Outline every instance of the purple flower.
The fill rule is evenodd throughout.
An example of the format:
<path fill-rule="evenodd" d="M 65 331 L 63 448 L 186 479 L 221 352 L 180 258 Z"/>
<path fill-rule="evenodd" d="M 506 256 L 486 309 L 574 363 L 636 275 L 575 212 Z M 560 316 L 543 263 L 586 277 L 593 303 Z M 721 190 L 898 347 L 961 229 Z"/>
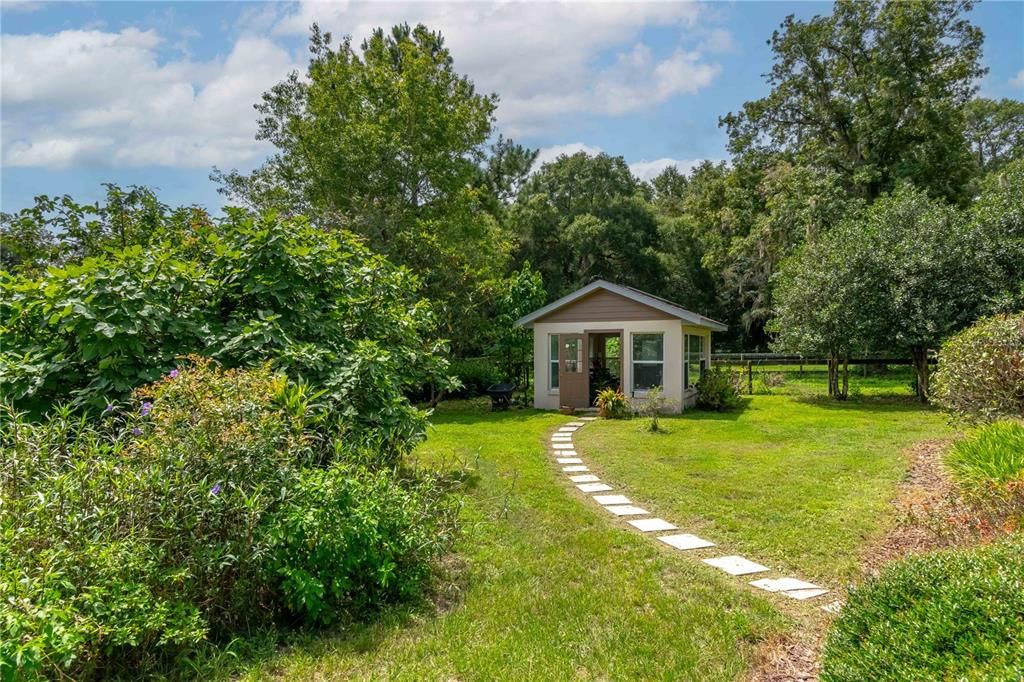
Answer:
<path fill-rule="evenodd" d="M 152 403 L 147 401 L 142 404 L 140 412 L 141 416 L 146 416 L 150 414 L 152 407 Z"/>
<path fill-rule="evenodd" d="M 178 377 L 179 371 L 176 369 L 172 369 L 168 375 L 170 379 L 175 379 Z"/>
<path fill-rule="evenodd" d="M 133 427 L 131 431 L 132 435 L 137 436 L 141 435 L 142 433 L 142 429 L 136 426 L 137 427 Z"/>
<path fill-rule="evenodd" d="M 108 403 L 105 408 L 104 411 L 105 413 L 109 413 L 113 412 L 115 408 L 113 404 Z"/>
<path fill-rule="evenodd" d="M 216 495 L 220 493 L 222 489 L 221 485 L 218 483 L 211 488 L 210 492 L 212 495 Z"/>

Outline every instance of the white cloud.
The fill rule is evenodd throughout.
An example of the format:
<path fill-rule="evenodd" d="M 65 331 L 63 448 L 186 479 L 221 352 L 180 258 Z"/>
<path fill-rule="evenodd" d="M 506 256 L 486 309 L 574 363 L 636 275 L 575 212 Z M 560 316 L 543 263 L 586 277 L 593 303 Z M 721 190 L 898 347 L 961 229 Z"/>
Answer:
<path fill-rule="evenodd" d="M 712 53 L 724 53 L 733 51 L 735 47 L 732 34 L 726 29 L 716 28 L 709 31 L 706 37 L 700 44 L 700 48 Z"/>
<path fill-rule="evenodd" d="M 579 142 L 557 145 L 541 148 L 538 152 L 537 158 L 533 168 L 535 170 L 539 169 L 543 164 L 551 162 L 564 155 L 573 155 L 580 152 L 584 152 L 589 155 L 596 155 L 604 151 L 600 148 Z"/>
<path fill-rule="evenodd" d="M 655 57 L 648 46 L 638 42 L 643 29 L 654 27 L 676 29 L 681 39 L 701 33 L 696 29 L 702 6 L 687 2 L 494 2 L 432 3 L 418 2 L 352 3 L 301 2 L 293 12 L 282 16 L 275 29 L 280 34 L 305 35 L 313 22 L 338 35 L 352 35 L 356 44 L 378 26 L 388 27 L 403 21 L 441 31 L 455 59 L 455 69 L 470 76 L 481 91 L 501 94 L 497 120 L 502 130 L 513 136 L 550 130 L 556 116 L 583 113 L 618 115 L 648 108 L 678 94 L 692 94 L 709 84 L 719 71 L 718 65 L 705 61 L 701 53 L 679 49 L 664 57 Z M 613 50 L 623 50 L 610 66 L 602 66 L 603 56 Z"/>
<path fill-rule="evenodd" d="M 286 51 L 267 38 L 240 38 L 225 58 L 198 63 L 185 58 L 161 61 L 159 51 L 164 41 L 156 32 L 127 28 L 117 32 L 70 30 L 50 35 L 5 35 L 3 66 L 3 161 L 8 165 L 61 168 L 82 164 L 102 165 L 196 167 L 240 164 L 260 158 L 269 150 L 255 139 L 257 121 L 252 106 L 264 91 L 296 67 Z"/>
<path fill-rule="evenodd" d="M 1010 84 L 1014 87 L 1020 88 L 1024 89 L 1024 69 L 1022 69 L 1010 80 Z"/>
<path fill-rule="evenodd" d="M 688 174 L 697 166 L 705 160 L 703 159 L 695 159 L 683 160 L 664 157 L 648 161 L 649 160 L 643 160 L 635 162 L 629 164 L 630 169 L 641 181 L 649 181 L 658 175 L 667 168 L 674 165 L 678 170 L 684 174 Z M 717 160 L 712 159 L 713 162 Z"/>

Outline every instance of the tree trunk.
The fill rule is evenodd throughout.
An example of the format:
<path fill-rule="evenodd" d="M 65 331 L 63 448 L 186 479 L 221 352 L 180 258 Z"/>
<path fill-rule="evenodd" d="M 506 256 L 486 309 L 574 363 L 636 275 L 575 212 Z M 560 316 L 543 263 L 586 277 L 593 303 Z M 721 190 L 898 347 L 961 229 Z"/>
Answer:
<path fill-rule="evenodd" d="M 928 349 L 924 347 L 915 347 L 911 349 L 914 367 L 917 381 L 916 394 L 919 401 L 927 404 L 929 395 L 929 376 Z"/>
<path fill-rule="evenodd" d="M 838 399 L 838 381 L 837 374 L 838 364 L 835 355 L 830 354 L 828 361 L 828 396 Z"/>
<path fill-rule="evenodd" d="M 849 367 L 848 358 L 845 354 L 843 357 L 843 385 L 840 399 L 845 401 L 848 397 L 849 379 Z"/>

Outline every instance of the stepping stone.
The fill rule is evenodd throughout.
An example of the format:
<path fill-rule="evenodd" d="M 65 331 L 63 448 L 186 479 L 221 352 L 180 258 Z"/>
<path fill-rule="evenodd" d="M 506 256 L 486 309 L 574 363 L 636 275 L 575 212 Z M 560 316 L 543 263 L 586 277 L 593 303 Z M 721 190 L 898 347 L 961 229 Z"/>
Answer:
<path fill-rule="evenodd" d="M 566 473 L 584 472 L 588 472 L 589 468 L 585 465 L 571 465 L 569 466 L 564 466 L 561 470 Z"/>
<path fill-rule="evenodd" d="M 556 434 L 551 437 L 551 442 L 570 442 L 572 437 L 567 435 L 561 436 Z"/>
<path fill-rule="evenodd" d="M 715 546 L 715 544 L 691 534 L 675 534 L 677 535 L 658 536 L 659 540 L 675 548 L 682 550 L 700 549 Z"/>
<path fill-rule="evenodd" d="M 661 518 L 651 518 L 647 519 L 629 520 L 629 524 L 644 532 L 648 532 L 672 530 L 677 530 L 677 526 Z"/>
<path fill-rule="evenodd" d="M 552 448 L 557 450 L 562 449 L 574 449 L 573 443 L 566 443 L 556 442 L 552 444 Z"/>
<path fill-rule="evenodd" d="M 578 428 L 584 426 L 584 423 L 580 421 L 573 421 L 565 424 L 565 427 L 574 427 Z"/>
<path fill-rule="evenodd" d="M 583 474 L 569 477 L 572 482 L 577 483 L 592 483 L 597 482 L 600 480 L 598 476 L 591 474 Z"/>
<path fill-rule="evenodd" d="M 631 501 L 626 496 L 617 494 L 615 495 L 596 495 L 593 499 L 602 505 L 616 505 L 631 504 Z"/>
<path fill-rule="evenodd" d="M 554 432 L 556 433 L 551 434 L 551 438 L 556 439 L 570 439 L 573 437 L 573 433 Z"/>
<path fill-rule="evenodd" d="M 787 592 L 793 590 L 816 589 L 820 589 L 820 586 L 808 582 L 793 578 L 786 578 L 774 579 L 766 578 L 750 582 L 750 585 L 771 592 Z"/>
<path fill-rule="evenodd" d="M 716 567 L 731 575 L 735 576 L 767 571 L 770 570 L 768 568 L 739 556 L 733 555 L 703 560 L 706 564 Z"/>
<path fill-rule="evenodd" d="M 588 493 L 603 492 L 613 490 L 612 486 L 603 483 L 595 482 L 591 482 L 589 483 L 582 483 L 577 485 L 576 487 L 583 492 Z"/>
<path fill-rule="evenodd" d="M 595 421 L 599 418 L 590 416 L 588 417 L 581 417 L 580 420 L 586 422 Z"/>
<path fill-rule="evenodd" d="M 556 457 L 577 457 L 578 453 L 574 450 L 559 449 L 553 452 Z"/>
<path fill-rule="evenodd" d="M 604 508 L 617 516 L 646 515 L 650 513 L 639 507 L 631 505 L 612 505 L 606 506 Z"/>
<path fill-rule="evenodd" d="M 829 590 L 821 588 L 816 588 L 814 589 L 801 589 L 784 591 L 783 594 L 794 599 L 803 600 L 814 598 L 825 594 L 829 592 Z"/>
<path fill-rule="evenodd" d="M 582 464 L 583 462 L 581 458 L 575 457 L 559 457 L 556 461 L 560 464 Z"/>
<path fill-rule="evenodd" d="M 566 426 L 558 429 L 558 433 L 573 433 L 575 432 L 580 428 L 577 426 Z"/>

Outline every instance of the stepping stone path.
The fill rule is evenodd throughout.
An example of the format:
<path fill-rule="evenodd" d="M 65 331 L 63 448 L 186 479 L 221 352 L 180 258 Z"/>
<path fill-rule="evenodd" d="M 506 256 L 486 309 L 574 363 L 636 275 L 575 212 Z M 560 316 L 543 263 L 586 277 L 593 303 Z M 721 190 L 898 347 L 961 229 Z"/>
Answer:
<path fill-rule="evenodd" d="M 590 473 L 588 468 L 575 450 L 572 439 L 575 432 L 597 418 L 588 416 L 566 423 L 550 436 L 550 447 L 557 463 L 562 466 L 562 470 L 581 492 L 591 495 L 593 500 L 614 515 L 620 517 L 646 517 L 642 518 L 623 518 L 629 525 L 643 533 L 652 533 L 661 542 L 681 551 L 702 550 L 715 547 L 715 543 L 688 533 L 658 534 L 667 531 L 677 531 L 678 527 L 666 519 L 651 516 L 647 510 L 634 505 L 628 497 L 622 494 L 598 494 L 616 490 L 613 486 L 601 481 L 598 476 Z M 764 578 L 748 582 L 752 586 L 771 593 L 778 593 L 797 600 L 812 599 L 829 593 L 829 589 L 792 577 Z M 771 569 L 741 556 L 729 555 L 702 559 L 703 563 L 717 568 L 733 576 L 742 576 L 772 571 Z M 820 608 L 830 613 L 838 613 L 843 603 L 837 600 Z"/>

